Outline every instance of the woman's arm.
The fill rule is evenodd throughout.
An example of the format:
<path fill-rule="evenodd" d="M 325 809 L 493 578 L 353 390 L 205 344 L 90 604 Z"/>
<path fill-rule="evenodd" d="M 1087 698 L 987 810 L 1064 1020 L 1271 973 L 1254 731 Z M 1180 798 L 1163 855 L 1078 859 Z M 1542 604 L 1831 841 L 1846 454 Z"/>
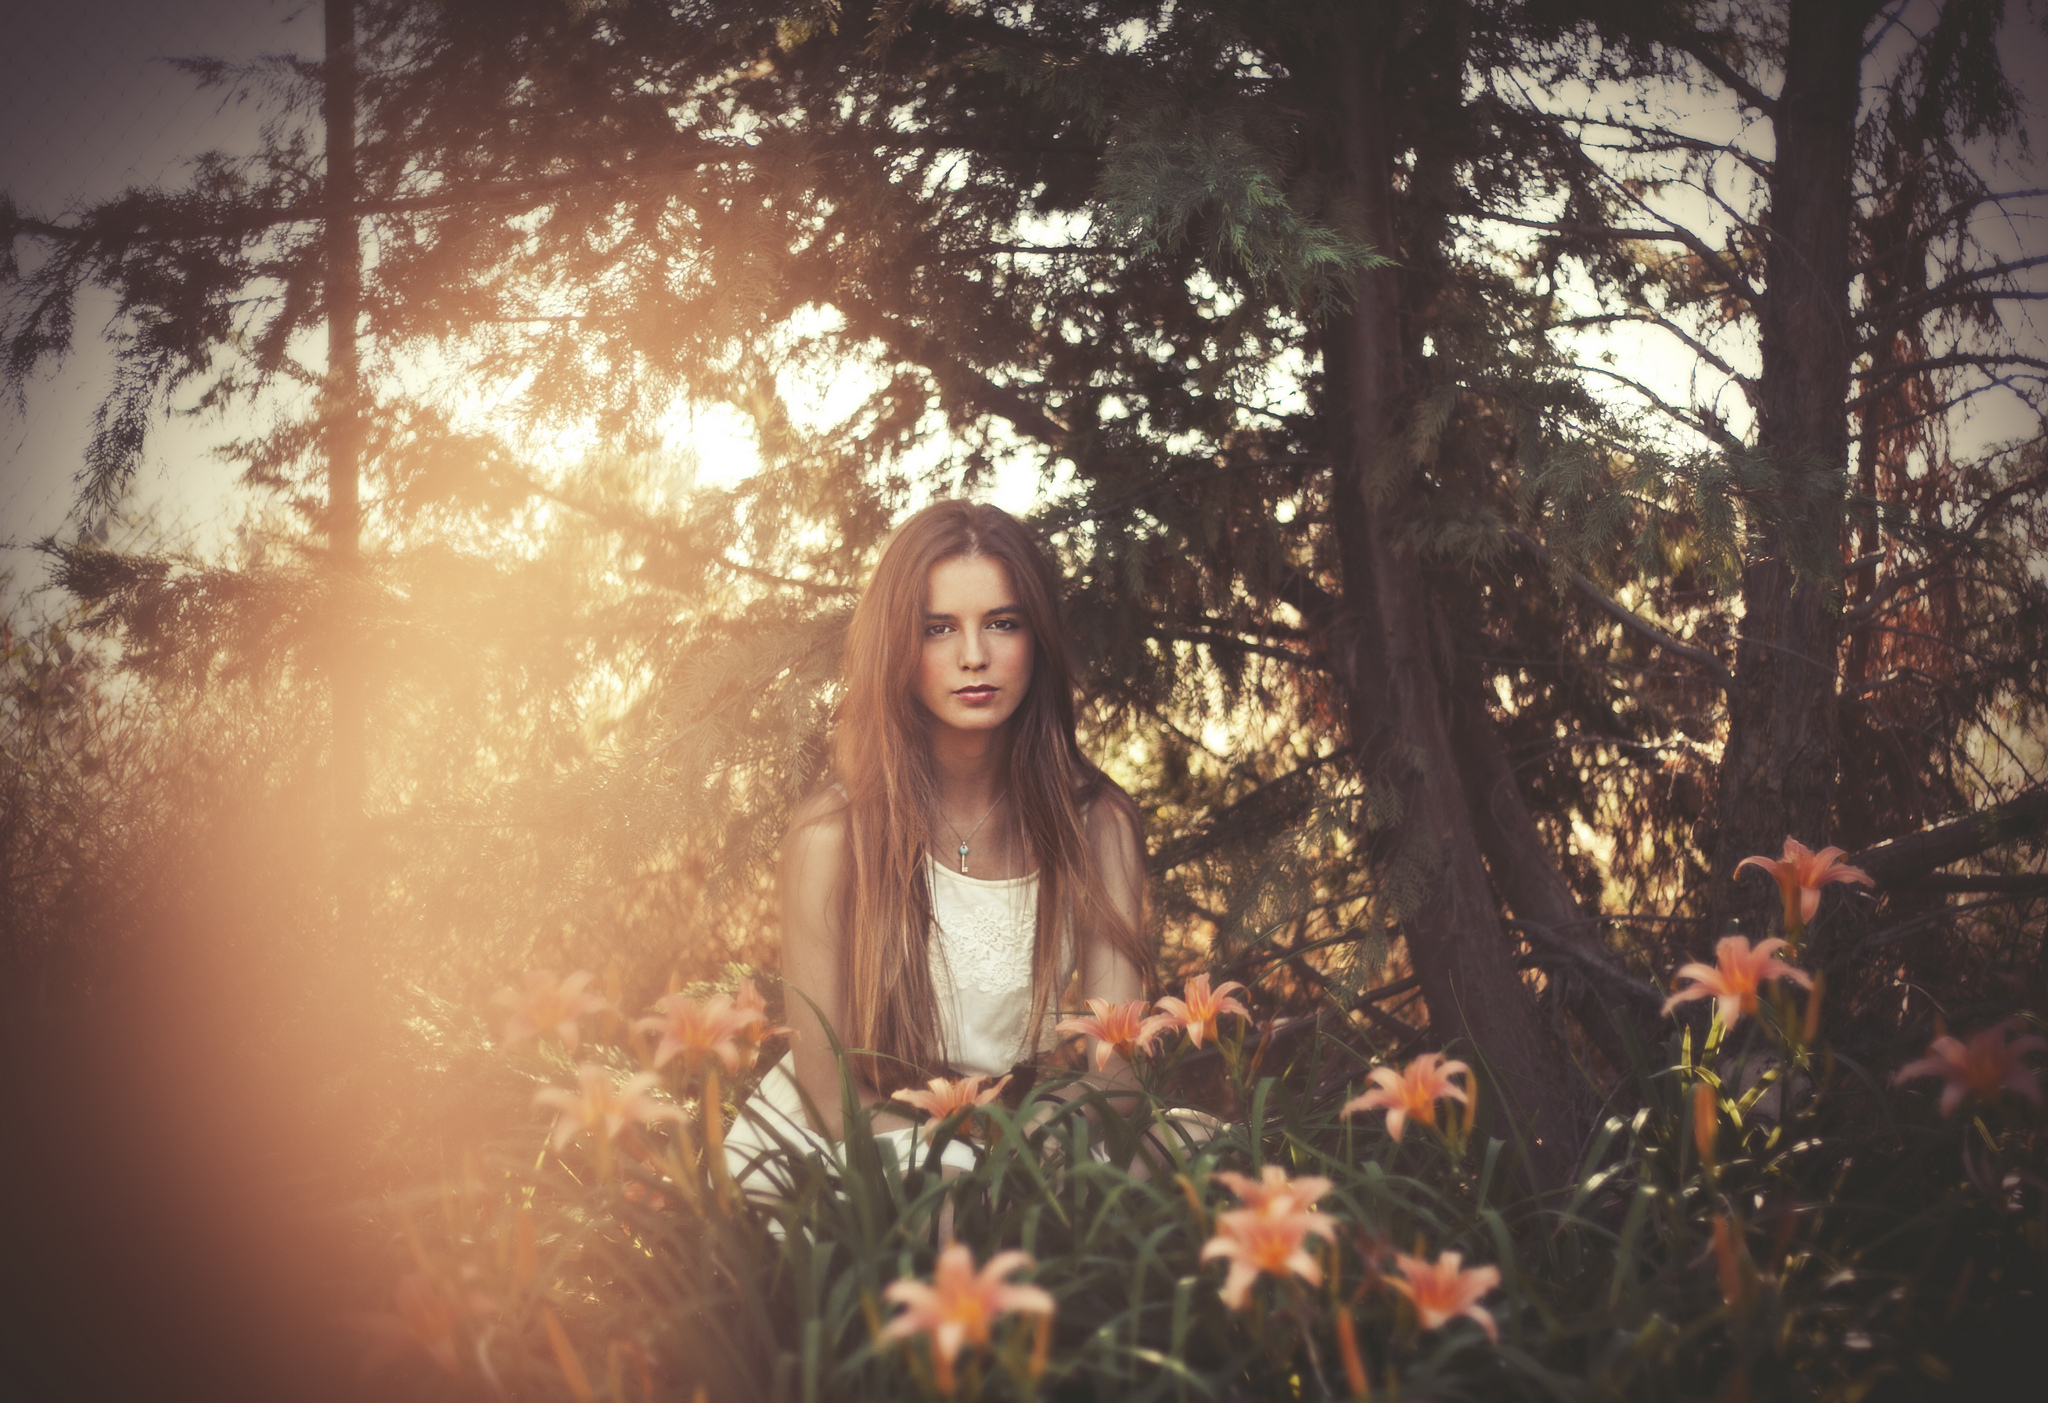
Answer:
<path fill-rule="evenodd" d="M 1089 839 L 1111 903 L 1130 926 L 1137 929 L 1143 918 L 1148 874 L 1139 826 L 1123 805 L 1106 799 L 1096 802 L 1088 816 Z M 1117 1004 L 1145 997 L 1145 975 L 1102 931 L 1083 932 L 1079 961 L 1081 998 L 1100 998 Z M 1125 1059 L 1113 1053 L 1102 1071 L 1089 1070 L 1082 1081 L 1105 1090 L 1136 1088 L 1137 1083 Z"/>
<path fill-rule="evenodd" d="M 844 1137 L 839 1071 L 824 1018 L 844 1046 L 846 1022 L 840 986 L 841 892 L 850 875 L 844 804 L 829 790 L 801 804 L 783 844 L 779 874 L 783 931 L 783 976 L 789 991 L 785 1016 L 792 1029 L 795 1077 L 816 1108 L 820 1132 L 835 1140 Z M 877 1130 L 913 1123 L 910 1116 L 880 1110 L 873 1120 Z M 871 1106 L 885 1099 L 856 1076 L 855 1087 L 862 1105 Z"/>

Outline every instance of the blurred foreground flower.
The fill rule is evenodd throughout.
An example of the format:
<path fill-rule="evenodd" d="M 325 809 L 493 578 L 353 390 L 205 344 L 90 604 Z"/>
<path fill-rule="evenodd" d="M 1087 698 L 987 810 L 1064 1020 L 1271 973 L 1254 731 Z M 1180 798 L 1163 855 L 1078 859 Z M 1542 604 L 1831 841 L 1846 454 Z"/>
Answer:
<path fill-rule="evenodd" d="M 694 1071 L 715 1056 L 730 1074 L 736 1074 L 753 1062 L 758 1041 L 751 1036 L 753 1029 L 767 1020 L 761 1008 L 736 1005 L 732 998 L 721 993 L 701 1002 L 679 993 L 668 994 L 655 1002 L 661 1013 L 636 1020 L 632 1026 L 636 1033 L 661 1033 L 661 1038 L 652 1060 L 657 1069 L 681 1055 L 686 1071 Z"/>
<path fill-rule="evenodd" d="M 1681 966 L 1675 978 L 1695 980 L 1692 986 L 1675 993 L 1662 1007 L 1667 1015 L 1680 1003 L 1703 997 L 1715 996 L 1723 1028 L 1731 1028 L 1744 1014 L 1754 1014 L 1758 1006 L 1758 992 L 1764 982 L 1774 978 L 1788 978 L 1810 990 L 1814 986 L 1810 975 L 1774 957 L 1788 942 L 1777 938 L 1768 939 L 1752 947 L 1746 937 L 1732 934 L 1722 937 L 1716 945 L 1717 967 L 1695 962 Z"/>
<path fill-rule="evenodd" d="M 1333 1187 L 1327 1177 L 1307 1176 L 1291 1180 L 1276 1166 L 1268 1165 L 1257 1180 L 1222 1172 L 1215 1176 L 1234 1191 L 1246 1206 L 1217 1216 L 1216 1232 L 1201 1249 L 1200 1261 L 1223 1257 L 1231 1263 L 1219 1296 L 1230 1309 L 1243 1309 L 1252 1285 L 1260 1275 L 1297 1276 L 1312 1285 L 1321 1285 L 1322 1269 L 1306 1248 L 1307 1235 L 1316 1233 L 1333 1242 L 1338 1234 L 1335 1222 L 1312 1206 Z"/>
<path fill-rule="evenodd" d="M 2010 1037 L 2022 1027 L 2017 1019 L 2009 1019 L 1972 1035 L 1967 1044 L 1950 1035 L 1938 1036 L 1929 1046 L 1928 1055 L 1900 1068 L 1892 1078 L 1894 1086 L 1926 1077 L 1938 1077 L 1945 1083 L 1938 1103 L 1942 1116 L 1951 1117 L 1966 1096 L 1987 1104 L 1995 1101 L 2003 1090 L 2011 1090 L 2040 1106 L 2043 1100 L 2037 1072 L 2022 1061 L 2027 1052 L 2048 1049 L 2048 1039 L 2033 1035 Z"/>
<path fill-rule="evenodd" d="M 1817 911 L 1823 885 L 1840 882 L 1875 886 L 1868 872 L 1841 862 L 1845 850 L 1831 846 L 1816 854 L 1788 835 L 1780 860 L 1757 855 L 1743 859 L 1735 869 L 1737 875 L 1746 867 L 1755 866 L 1771 874 L 1778 882 L 1783 903 L 1785 928 L 1790 931 L 1803 929 Z"/>
<path fill-rule="evenodd" d="M 1315 1203 L 1332 1189 L 1334 1183 L 1326 1177 L 1313 1175 L 1290 1178 L 1280 1166 L 1269 1163 L 1262 1168 L 1260 1179 L 1255 1179 L 1229 1171 L 1217 1171 L 1212 1177 L 1233 1191 L 1245 1209 L 1276 1217 L 1312 1210 Z"/>
<path fill-rule="evenodd" d="M 1368 1076 L 1377 1085 L 1346 1103 L 1340 1113 L 1345 1116 L 1375 1109 L 1386 1109 L 1388 1135 L 1398 1143 L 1402 1139 L 1407 1119 L 1411 1116 L 1422 1124 L 1434 1126 L 1437 1121 L 1437 1101 L 1448 1097 L 1470 1105 L 1470 1093 L 1451 1079 L 1462 1075 L 1469 1085 L 1472 1075 L 1470 1067 L 1461 1061 L 1446 1059 L 1441 1053 L 1425 1052 L 1415 1057 L 1400 1073 L 1384 1066 L 1373 1068 Z"/>
<path fill-rule="evenodd" d="M 394 1312 L 361 1313 L 352 1317 L 353 1323 L 371 1337 L 371 1343 L 359 1367 L 364 1374 L 416 1347 L 450 1375 L 461 1374 L 457 1342 L 458 1311 L 422 1272 L 411 1272 L 400 1278 L 394 1290 Z"/>
<path fill-rule="evenodd" d="M 1724 1212 L 1716 1214 L 1711 1225 L 1712 1253 L 1715 1260 L 1717 1281 L 1727 1304 L 1739 1308 L 1746 1304 L 1748 1296 L 1747 1277 L 1743 1269 L 1747 1256 L 1746 1241 L 1738 1234 L 1729 1215 Z"/>
<path fill-rule="evenodd" d="M 1200 1048 L 1206 1038 L 1212 1039 L 1217 1036 L 1219 1019 L 1226 1014 L 1234 1013 L 1247 1019 L 1251 1016 L 1247 1007 L 1231 995 L 1233 991 L 1244 991 L 1245 986 L 1237 981 L 1229 981 L 1212 991 L 1209 974 L 1203 973 L 1189 979 L 1184 989 L 1184 998 L 1163 996 L 1156 1001 L 1166 1021 L 1161 1027 L 1185 1029 L 1193 1046 Z"/>
<path fill-rule="evenodd" d="M 936 1122 L 962 1111 L 970 1112 L 995 1100 L 1011 1080 L 1011 1076 L 1006 1075 L 983 1091 L 981 1084 L 989 1079 L 985 1076 L 968 1077 L 952 1080 L 938 1077 L 930 1078 L 924 1091 L 905 1089 L 896 1091 L 891 1097 L 924 1111 Z"/>
<path fill-rule="evenodd" d="M 1041 1288 L 1004 1281 L 1011 1273 L 1035 1265 L 1031 1254 L 1018 1250 L 998 1251 L 977 1274 L 970 1248 L 956 1241 L 940 1251 L 932 1284 L 908 1277 L 885 1287 L 884 1298 L 904 1308 L 882 1329 L 883 1341 L 904 1340 L 920 1334 L 929 1336 L 936 1387 L 949 1397 L 955 1390 L 954 1363 L 964 1345 L 987 1346 L 993 1322 L 1003 1314 L 1019 1313 L 1049 1317 L 1055 1310 L 1054 1298 Z"/>
<path fill-rule="evenodd" d="M 1461 1253 L 1446 1250 L 1433 1263 L 1404 1254 L 1395 1253 L 1396 1273 L 1385 1276 L 1386 1283 L 1408 1296 L 1413 1303 L 1421 1329 L 1433 1330 L 1462 1315 L 1480 1324 L 1493 1342 L 1498 1343 L 1498 1328 L 1492 1315 L 1477 1302 L 1500 1285 L 1500 1270 L 1492 1265 L 1463 1269 Z"/>
<path fill-rule="evenodd" d="M 747 1020 L 738 1033 L 739 1038 L 751 1049 L 757 1052 L 761 1045 L 772 1037 L 790 1033 L 792 1029 L 770 1023 L 765 1000 L 751 977 L 741 979 L 732 998 L 735 1012 Z"/>
<path fill-rule="evenodd" d="M 551 971 L 530 971 L 525 976 L 526 988 L 522 991 L 506 987 L 493 996 L 492 1002 L 510 1011 L 503 1034 L 508 1045 L 533 1036 L 557 1035 L 566 1050 L 575 1052 L 580 1040 L 579 1017 L 607 1009 L 606 999 L 587 988 L 595 977 L 590 971 L 577 971 L 559 982 Z"/>
<path fill-rule="evenodd" d="M 611 1070 L 601 1064 L 586 1062 L 577 1067 L 581 1091 L 551 1088 L 536 1093 L 535 1104 L 554 1108 L 559 1113 L 550 1139 L 556 1152 L 563 1150 L 585 1130 L 598 1130 L 601 1144 L 609 1144 L 630 1120 L 646 1124 L 667 1120 L 682 1123 L 686 1118 L 680 1109 L 649 1094 L 660 1080 L 651 1073 L 641 1073 L 616 1083 Z"/>
<path fill-rule="evenodd" d="M 1095 1040 L 1093 1055 L 1097 1070 L 1105 1068 L 1112 1051 L 1130 1060 L 1139 1052 L 1148 1052 L 1159 1034 L 1175 1025 L 1173 1017 L 1167 1014 L 1147 1015 L 1147 1005 L 1143 999 L 1114 1004 L 1107 1000 L 1091 998 L 1086 1001 L 1094 1016 L 1069 1018 L 1060 1022 L 1055 1030 L 1059 1036 L 1084 1035 Z"/>

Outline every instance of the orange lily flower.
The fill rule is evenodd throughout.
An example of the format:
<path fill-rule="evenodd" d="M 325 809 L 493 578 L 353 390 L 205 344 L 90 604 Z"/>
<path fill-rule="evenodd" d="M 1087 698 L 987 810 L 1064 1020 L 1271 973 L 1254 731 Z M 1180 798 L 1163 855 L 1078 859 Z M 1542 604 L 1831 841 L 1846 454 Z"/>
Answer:
<path fill-rule="evenodd" d="M 1183 998 L 1163 996 L 1156 1002 L 1167 1021 L 1162 1028 L 1185 1028 L 1194 1047 L 1201 1048 L 1205 1038 L 1215 1038 L 1218 1021 L 1223 1014 L 1234 1013 L 1249 1020 L 1251 1015 L 1245 1005 L 1231 996 L 1232 991 L 1245 991 L 1245 986 L 1239 981 L 1229 981 L 1212 991 L 1208 973 L 1193 976 L 1186 984 Z"/>
<path fill-rule="evenodd" d="M 1469 1084 L 1472 1074 L 1469 1064 L 1445 1058 L 1441 1053 L 1425 1052 L 1414 1058 L 1400 1073 L 1387 1066 L 1373 1068 L 1368 1075 L 1376 1086 L 1347 1102 L 1340 1113 L 1346 1116 L 1362 1111 L 1386 1109 L 1388 1134 L 1398 1144 L 1410 1116 L 1423 1124 L 1434 1126 L 1437 1120 L 1436 1102 L 1448 1097 L 1470 1105 L 1469 1089 L 1457 1085 L 1451 1078 L 1463 1075 Z"/>
<path fill-rule="evenodd" d="M 1788 944 L 1780 938 L 1767 939 L 1752 947 L 1745 936 L 1732 934 L 1722 937 L 1716 945 L 1717 967 L 1695 962 L 1682 966 L 1675 977 L 1695 981 L 1692 986 L 1675 993 L 1662 1008 L 1667 1015 L 1680 1002 L 1711 996 L 1716 998 L 1723 1026 L 1730 1029 L 1745 1014 L 1754 1014 L 1758 1007 L 1758 994 L 1762 983 L 1774 978 L 1788 978 L 1810 990 L 1814 986 L 1810 975 L 1774 957 L 1775 952 Z"/>
<path fill-rule="evenodd" d="M 1831 846 L 1816 854 L 1788 835 L 1780 859 L 1775 860 L 1759 855 L 1746 858 L 1736 865 L 1736 872 L 1753 865 L 1770 873 L 1779 885 L 1784 905 L 1784 919 L 1786 929 L 1803 928 L 1817 912 L 1822 886 L 1835 881 L 1875 886 L 1873 878 L 1861 869 L 1843 863 L 1844 849 Z"/>
<path fill-rule="evenodd" d="M 1926 1077 L 1939 1077 L 1945 1084 L 1938 1104 L 1943 1117 L 1951 1117 L 1966 1096 L 1986 1104 L 1995 1101 L 2003 1090 L 2012 1090 L 2039 1106 L 2043 1099 L 2037 1072 L 2020 1060 L 2030 1051 L 2048 1049 L 2048 1041 L 2037 1035 L 2008 1037 L 2021 1027 L 2017 1020 L 2009 1019 L 1972 1035 L 1967 1044 L 1948 1034 L 1936 1038 L 1929 1046 L 1928 1055 L 1899 1069 L 1891 1079 L 1894 1085 Z"/>
<path fill-rule="evenodd" d="M 939 1252 L 932 1285 L 911 1277 L 893 1282 L 884 1289 L 885 1299 L 904 1308 L 882 1329 L 883 1341 L 903 1340 L 921 1334 L 929 1336 L 936 1384 L 941 1393 L 950 1396 L 955 1390 L 954 1363 L 964 1345 L 988 1346 L 993 1322 L 1001 1315 L 1015 1313 L 1050 1317 L 1056 1308 L 1053 1297 L 1041 1288 L 1004 1281 L 1013 1272 L 1033 1265 L 1033 1257 L 1019 1249 L 997 1252 L 977 1273 L 970 1248 L 956 1241 Z"/>
<path fill-rule="evenodd" d="M 985 1076 L 966 1077 L 956 1080 L 934 1077 L 927 1082 L 928 1090 L 897 1090 L 892 1097 L 924 1111 L 936 1121 L 962 1111 L 970 1111 L 996 1100 L 1012 1077 L 1006 1075 L 985 1090 L 978 1089 L 989 1079 Z"/>
<path fill-rule="evenodd" d="M 1321 1267 L 1305 1248 L 1307 1235 L 1314 1232 L 1333 1242 L 1337 1234 L 1334 1221 L 1312 1209 L 1282 1212 L 1245 1208 L 1219 1214 L 1215 1233 L 1203 1246 L 1199 1259 L 1228 1258 L 1231 1267 L 1218 1295 L 1231 1310 L 1243 1309 L 1253 1282 L 1262 1274 L 1283 1278 L 1292 1273 L 1313 1286 L 1322 1284 Z"/>
<path fill-rule="evenodd" d="M 792 1031 L 787 1027 L 771 1024 L 768 1019 L 766 1002 L 751 978 L 742 978 L 732 999 L 735 1012 L 743 1016 L 750 1016 L 742 1031 L 744 1039 L 756 1048 L 769 1038 Z"/>
<path fill-rule="evenodd" d="M 748 1035 L 756 1025 L 765 1022 L 765 1015 L 758 1009 L 736 1006 L 731 998 L 720 993 L 701 1003 L 677 992 L 655 1001 L 662 1013 L 637 1020 L 633 1026 L 636 1032 L 660 1032 L 662 1036 L 653 1060 L 658 1069 L 680 1054 L 687 1070 L 695 1070 L 715 1055 L 730 1074 L 736 1074 L 753 1060 L 754 1044 Z"/>
<path fill-rule="evenodd" d="M 1083 1035 L 1095 1039 L 1093 1056 L 1097 1070 L 1104 1068 L 1112 1051 L 1129 1060 L 1140 1052 L 1149 1052 L 1154 1041 L 1161 1032 L 1175 1025 L 1171 1015 L 1158 1014 L 1147 1017 L 1145 1000 L 1132 1000 L 1117 1005 L 1103 999 L 1086 1000 L 1093 1016 L 1067 1018 L 1056 1026 L 1058 1036 Z"/>
<path fill-rule="evenodd" d="M 1498 1343 L 1497 1325 L 1492 1315 L 1477 1302 L 1500 1285 L 1500 1271 L 1492 1265 L 1462 1269 L 1462 1254 L 1447 1250 L 1433 1263 L 1404 1254 L 1396 1253 L 1396 1274 L 1385 1277 L 1387 1283 L 1409 1297 L 1414 1304 L 1421 1329 L 1433 1330 L 1462 1315 L 1479 1322 L 1493 1342 Z"/>
<path fill-rule="evenodd" d="M 630 1120 L 650 1124 L 660 1120 L 684 1121 L 684 1114 L 677 1106 L 657 1100 L 648 1093 L 660 1080 L 653 1073 L 641 1073 L 615 1084 L 611 1071 L 600 1064 L 587 1062 L 579 1065 L 580 1092 L 551 1087 L 535 1094 L 535 1104 L 555 1108 L 558 1113 L 551 1140 L 558 1153 L 585 1130 L 597 1130 L 605 1144 L 614 1139 Z"/>
<path fill-rule="evenodd" d="M 1333 1188 L 1332 1180 L 1322 1176 L 1307 1175 L 1292 1179 L 1278 1165 L 1266 1164 L 1257 1180 L 1229 1171 L 1218 1171 L 1212 1177 L 1221 1182 L 1235 1194 L 1245 1210 L 1269 1217 L 1285 1217 L 1293 1214 L 1315 1211 L 1313 1205 Z"/>
<path fill-rule="evenodd" d="M 508 1045 L 532 1036 L 554 1034 L 568 1051 L 575 1052 L 580 1039 L 579 1017 L 608 1008 L 607 1000 L 587 987 L 595 977 L 590 971 L 578 971 L 558 982 L 551 971 L 532 971 L 525 974 L 526 988 L 522 991 L 506 987 L 493 996 L 492 1002 L 509 1010 L 504 1035 Z"/>

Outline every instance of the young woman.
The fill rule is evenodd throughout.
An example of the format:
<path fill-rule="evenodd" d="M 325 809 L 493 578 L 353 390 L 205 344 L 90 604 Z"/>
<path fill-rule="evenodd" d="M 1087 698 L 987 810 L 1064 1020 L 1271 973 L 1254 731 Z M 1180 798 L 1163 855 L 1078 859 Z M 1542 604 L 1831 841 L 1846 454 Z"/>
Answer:
<path fill-rule="evenodd" d="M 949 500 L 924 509 L 898 528 L 857 608 L 847 636 L 845 700 L 833 744 L 834 780 L 799 807 L 782 852 L 783 968 L 794 1050 L 766 1076 L 753 1108 L 782 1129 L 842 1136 L 840 1075 L 824 1022 L 850 1055 L 858 1095 L 875 1129 L 910 1139 L 914 1113 L 891 1095 L 935 1076 L 1000 1076 L 1048 1048 L 1059 1005 L 1094 996 L 1120 1002 L 1146 996 L 1146 874 L 1137 811 L 1127 796 L 1077 748 L 1070 671 L 1059 616 L 1059 579 L 1019 522 L 992 506 Z M 743 1117 L 727 1149 L 751 1158 L 763 1141 Z M 1113 1085 L 1122 1069 L 1114 1062 L 1097 1079 Z M 799 1085 L 819 1117 L 808 1126 Z"/>

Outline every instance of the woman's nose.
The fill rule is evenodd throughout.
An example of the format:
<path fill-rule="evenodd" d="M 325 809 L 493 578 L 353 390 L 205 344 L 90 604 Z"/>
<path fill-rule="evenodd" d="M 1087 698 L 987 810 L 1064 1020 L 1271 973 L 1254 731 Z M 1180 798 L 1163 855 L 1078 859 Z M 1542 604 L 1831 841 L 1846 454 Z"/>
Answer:
<path fill-rule="evenodd" d="M 960 661 L 963 668 L 970 670 L 980 670 L 986 667 L 988 661 L 985 646 L 980 630 L 975 628 L 962 629 L 963 639 Z"/>

